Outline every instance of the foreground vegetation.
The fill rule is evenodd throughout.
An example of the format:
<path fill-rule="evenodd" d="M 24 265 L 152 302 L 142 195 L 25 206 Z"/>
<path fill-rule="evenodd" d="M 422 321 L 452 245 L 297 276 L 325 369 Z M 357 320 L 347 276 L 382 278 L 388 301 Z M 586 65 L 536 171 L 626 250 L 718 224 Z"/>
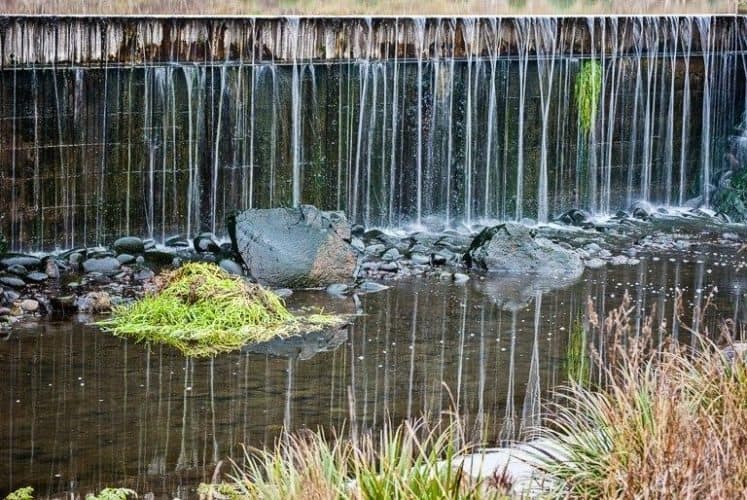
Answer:
<path fill-rule="evenodd" d="M 157 278 L 157 290 L 134 303 L 115 308 L 111 319 L 99 323 L 105 330 L 140 341 L 163 343 L 178 349 L 188 356 L 208 356 L 237 349 L 248 343 L 261 342 L 322 329 L 340 327 L 346 322 L 345 318 L 323 314 L 296 317 L 287 310 L 279 297 L 259 285 L 249 283 L 239 277 L 230 275 L 215 265 L 204 263 L 190 263 Z"/>
<path fill-rule="evenodd" d="M 541 484 L 556 485 L 545 493 L 550 498 L 740 498 L 747 487 L 747 369 L 740 344 L 731 343 L 735 328 L 727 322 L 720 333 L 730 346 L 722 350 L 699 332 L 692 332 L 695 347 L 684 346 L 665 336 L 659 337 L 663 327 L 647 319 L 638 335 L 631 326 L 631 302 L 627 296 L 622 305 L 601 322 L 591 313 L 587 318 L 589 339 L 602 334 L 609 346 L 602 352 L 592 350 L 593 370 L 579 372 L 570 386 L 559 391 L 560 398 L 548 408 L 550 417 L 538 434 L 554 443 L 552 454 L 539 447 L 531 463 Z M 428 429 L 421 423 L 389 427 L 375 434 L 345 439 L 328 439 L 322 433 L 285 434 L 272 450 L 255 450 L 247 454 L 245 467 L 234 466 L 232 481 L 218 486 L 202 485 L 202 497 L 317 499 L 440 498 L 460 499 L 501 498 L 511 495 L 512 479 L 503 469 L 481 479 L 472 479 L 460 469 L 460 456 L 472 452 L 458 420 L 450 416 L 448 425 Z"/>
<path fill-rule="evenodd" d="M 444 0 L 437 2 L 421 0 L 339 0 L 332 2 L 324 0 L 92 0 L 0 0 L 0 10 L 5 13 L 84 14 L 152 14 L 185 15 L 190 14 L 237 15 L 281 15 L 304 14 L 331 15 L 379 15 L 396 14 L 433 15 L 498 14 L 511 15 L 534 14 L 596 14 L 735 13 L 736 7 L 734 0 L 504 0 Z"/>

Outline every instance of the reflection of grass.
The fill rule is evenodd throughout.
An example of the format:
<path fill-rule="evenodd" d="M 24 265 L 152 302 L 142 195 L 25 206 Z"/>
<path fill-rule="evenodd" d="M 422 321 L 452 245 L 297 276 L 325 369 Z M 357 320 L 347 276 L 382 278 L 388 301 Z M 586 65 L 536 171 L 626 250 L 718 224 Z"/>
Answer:
<path fill-rule="evenodd" d="M 577 320 L 573 325 L 570 335 L 567 351 L 567 365 L 568 379 L 575 383 L 582 385 L 586 384 L 589 380 L 590 372 L 590 360 L 587 348 L 588 341 L 586 331 L 581 320 Z"/>
<path fill-rule="evenodd" d="M 683 2 L 667 0 L 443 0 L 439 2 L 426 0 L 248 0 L 0 0 L 0 10 L 4 13 L 31 13 L 150 14 L 282 15 L 293 14 L 317 14 L 321 15 L 352 14 L 386 15 L 391 14 L 453 14 L 601 14 L 684 13 L 734 13 L 734 0 L 687 0 Z"/>
<path fill-rule="evenodd" d="M 206 356 L 237 349 L 248 343 L 266 341 L 279 336 L 286 336 L 343 324 L 345 319 L 334 316 L 319 314 L 301 318 L 295 318 L 276 295 L 258 285 L 248 283 L 240 278 L 229 275 L 215 265 L 200 263 L 191 263 L 161 277 L 159 290 L 132 304 L 115 309 L 113 318 L 99 324 L 116 335 L 133 337 L 138 341 L 152 341 L 165 343 L 178 349 L 188 356 Z"/>

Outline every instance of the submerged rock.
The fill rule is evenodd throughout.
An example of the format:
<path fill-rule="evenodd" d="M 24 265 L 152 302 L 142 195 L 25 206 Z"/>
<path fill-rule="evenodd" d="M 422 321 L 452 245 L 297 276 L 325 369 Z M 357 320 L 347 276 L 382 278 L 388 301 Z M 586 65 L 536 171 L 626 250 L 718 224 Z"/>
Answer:
<path fill-rule="evenodd" d="M 357 264 L 357 254 L 349 242 L 351 237 L 350 226 L 343 212 L 323 212 L 308 204 L 297 208 L 251 209 L 240 213 L 228 220 L 229 233 L 236 252 L 240 254 L 252 277 L 260 283 L 276 287 L 302 288 L 307 287 L 325 287 L 331 284 L 352 281 Z"/>
<path fill-rule="evenodd" d="M 104 257 L 102 258 L 93 258 L 85 260 L 82 265 L 85 272 L 89 273 L 93 272 L 105 274 L 114 273 L 120 269 L 121 265 L 117 259 L 113 257 Z"/>
<path fill-rule="evenodd" d="M 245 346 L 242 350 L 249 352 L 283 358 L 307 360 L 319 353 L 334 351 L 348 339 L 348 332 L 346 328 L 335 328 L 333 329 L 313 332 L 303 335 L 274 339 L 269 341 Z"/>
<path fill-rule="evenodd" d="M 469 266 L 476 266 L 485 270 L 517 275 L 529 275 L 567 278 L 579 278 L 583 272 L 584 265 L 576 253 L 544 238 L 535 237 L 534 230 L 520 224 L 508 223 L 485 229 L 474 239 L 470 248 L 463 258 Z"/>

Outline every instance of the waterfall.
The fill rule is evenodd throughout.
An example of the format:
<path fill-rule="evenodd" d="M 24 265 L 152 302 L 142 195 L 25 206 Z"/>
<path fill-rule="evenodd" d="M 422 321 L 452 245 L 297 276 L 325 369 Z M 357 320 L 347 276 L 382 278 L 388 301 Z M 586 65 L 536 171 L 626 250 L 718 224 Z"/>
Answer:
<path fill-rule="evenodd" d="M 107 243 L 126 232 L 163 240 L 174 235 L 191 236 L 206 230 L 225 235 L 224 218 L 233 210 L 314 203 L 325 209 L 343 209 L 355 222 L 370 226 L 455 227 L 503 219 L 550 221 L 560 212 L 577 206 L 602 215 L 629 208 L 638 199 L 661 205 L 710 204 L 709 187 L 725 168 L 726 149 L 738 111 L 745 109 L 746 21 L 739 17 L 687 16 L 682 17 L 554 18 L 347 18 L 336 23 L 319 18 L 220 20 L 114 20 L 101 24 L 83 19 L 14 20 L 0 27 L 4 40 L 0 78 L 0 214 L 0 228 L 15 251 Z M 603 70 L 598 110 L 587 135 L 580 130 L 574 90 L 578 73 L 587 61 L 596 61 Z M 57 40 L 58 50 L 46 55 L 49 25 L 72 35 Z M 129 28 L 139 36 L 127 42 L 122 38 Z M 35 21 L 34 36 L 22 36 Z"/>

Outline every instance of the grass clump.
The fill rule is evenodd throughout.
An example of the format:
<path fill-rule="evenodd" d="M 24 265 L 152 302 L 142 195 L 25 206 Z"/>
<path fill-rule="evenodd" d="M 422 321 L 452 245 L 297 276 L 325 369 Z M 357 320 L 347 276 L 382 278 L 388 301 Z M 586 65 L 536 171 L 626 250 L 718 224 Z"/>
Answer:
<path fill-rule="evenodd" d="M 5 500 L 33 500 L 34 496 L 34 487 L 23 487 L 15 490 L 8 494 L 5 498 Z"/>
<path fill-rule="evenodd" d="M 138 496 L 135 491 L 127 488 L 105 488 L 97 495 L 90 494 L 86 495 L 86 500 L 127 500 L 130 498 L 137 498 Z"/>
<path fill-rule="evenodd" d="M 460 455 L 469 451 L 469 447 L 459 444 L 464 442 L 458 421 L 433 427 L 427 427 L 422 419 L 414 422 L 407 421 L 396 427 L 387 424 L 382 430 L 347 439 L 328 439 L 322 432 L 287 433 L 280 437 L 273 449 L 247 451 L 243 468 L 235 463 L 230 490 L 230 498 L 257 499 L 435 499 L 466 499 L 473 500 L 507 498 L 506 485 L 493 479 L 477 480 L 464 473 L 458 460 Z M 212 485 L 209 491 L 219 492 L 219 485 Z M 202 498 L 218 498 L 205 494 Z"/>
<path fill-rule="evenodd" d="M 215 265 L 207 263 L 190 263 L 157 278 L 157 290 L 134 303 L 115 308 L 111 319 L 98 323 L 105 329 L 117 335 L 131 337 L 139 341 L 161 342 L 177 348 L 187 356 L 208 356 L 237 349 L 248 343 L 267 341 L 277 337 L 282 337 L 314 331 L 327 327 L 340 327 L 347 321 L 342 317 L 323 314 L 296 317 L 287 310 L 279 297 L 259 285 L 248 283 L 239 277 L 230 275 Z"/>
<path fill-rule="evenodd" d="M 564 460 L 549 460 L 542 465 L 546 472 L 559 480 L 563 489 L 558 495 L 567 498 L 742 498 L 747 490 L 747 455 L 743 452 L 747 444 L 747 367 L 741 355 L 724 355 L 735 348 L 720 349 L 703 334 L 692 332 L 696 339 L 695 347 L 683 346 L 670 339 L 660 344 L 649 340 L 657 336 L 659 326 L 646 320 L 641 336 L 636 336 L 629 320 L 632 309 L 628 300 L 617 311 L 613 311 L 599 328 L 619 341 L 608 349 L 616 351 L 601 369 L 603 384 L 596 390 L 575 382 L 560 393 L 560 400 L 552 406 L 550 428 L 544 430 L 545 436 L 558 443 L 565 451 Z"/>
<path fill-rule="evenodd" d="M 596 118 L 602 84 L 602 66 L 597 60 L 590 60 L 583 63 L 581 68 L 576 78 L 575 87 L 575 96 L 578 112 L 578 120 L 579 126 L 584 134 L 587 136 L 593 125 Z"/>

